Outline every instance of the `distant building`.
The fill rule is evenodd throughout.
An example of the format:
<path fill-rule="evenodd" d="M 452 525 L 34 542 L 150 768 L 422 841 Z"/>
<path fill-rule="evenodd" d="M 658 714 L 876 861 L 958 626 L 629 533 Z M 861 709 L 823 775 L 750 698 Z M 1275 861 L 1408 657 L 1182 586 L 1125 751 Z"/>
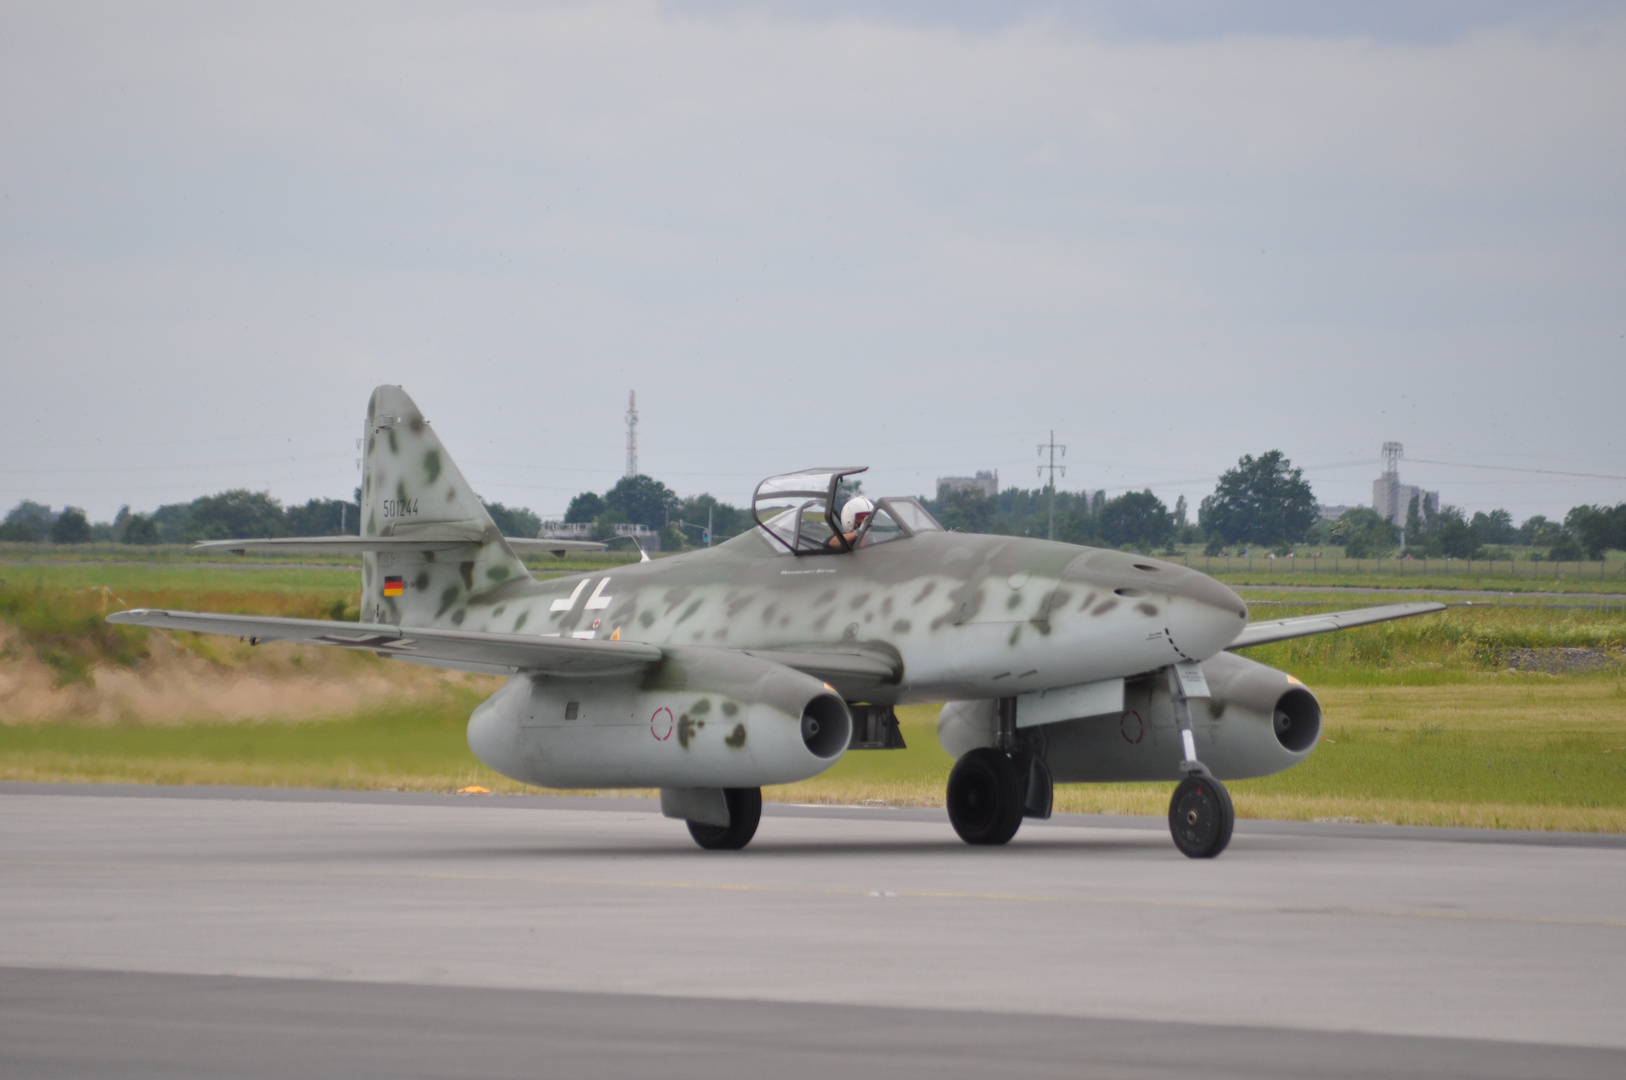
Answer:
<path fill-rule="evenodd" d="M 591 522 L 570 523 L 559 521 L 548 521 L 543 523 L 539 538 L 552 539 L 591 540 L 595 525 Z M 619 523 L 613 526 L 618 537 L 624 536 L 633 538 L 640 548 L 647 551 L 661 551 L 659 533 L 642 524 Z"/>
<path fill-rule="evenodd" d="M 1441 496 L 1438 491 L 1425 491 L 1414 485 L 1400 484 L 1397 478 L 1380 477 L 1374 484 L 1374 509 L 1393 524 L 1405 526 L 1412 499 L 1419 499 L 1419 512 L 1426 515 L 1438 514 Z"/>
<path fill-rule="evenodd" d="M 994 471 L 978 471 L 973 477 L 937 477 L 938 490 L 946 486 L 952 490 L 963 491 L 977 490 L 992 498 L 997 497 L 999 491 L 998 472 Z"/>
<path fill-rule="evenodd" d="M 1348 505 L 1337 505 L 1331 506 L 1318 504 L 1317 510 L 1320 518 L 1327 520 L 1337 520 L 1349 511 L 1356 508 Z"/>
<path fill-rule="evenodd" d="M 1428 515 L 1439 513 L 1439 491 L 1423 491 L 1418 486 L 1401 484 L 1398 471 L 1398 462 L 1402 455 L 1402 443 L 1388 442 L 1383 445 L 1385 471 L 1373 484 L 1373 509 L 1392 524 L 1404 526 L 1414 497 L 1419 501 L 1419 512 Z"/>

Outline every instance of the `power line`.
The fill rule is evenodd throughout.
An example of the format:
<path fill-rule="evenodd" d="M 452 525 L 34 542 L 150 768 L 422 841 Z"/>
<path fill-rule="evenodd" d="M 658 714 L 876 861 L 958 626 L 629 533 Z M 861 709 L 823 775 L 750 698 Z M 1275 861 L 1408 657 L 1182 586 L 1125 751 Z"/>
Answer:
<path fill-rule="evenodd" d="M 111 466 L 52 468 L 0 468 L 0 475 L 31 475 L 94 474 L 146 472 L 192 472 L 225 468 L 247 468 L 268 467 L 285 463 L 320 461 L 339 461 L 348 454 L 342 453 L 336 454 L 327 454 L 286 457 L 266 457 L 245 461 L 223 462 L 219 461 L 192 463 L 172 463 L 150 466 Z"/>
<path fill-rule="evenodd" d="M 1408 458 L 1407 462 L 1453 467 L 1573 477 L 1618 480 L 1626 480 L 1626 476 L 1606 474 L 1599 474 L 1507 466 L 1461 463 L 1453 463 L 1426 459 Z"/>

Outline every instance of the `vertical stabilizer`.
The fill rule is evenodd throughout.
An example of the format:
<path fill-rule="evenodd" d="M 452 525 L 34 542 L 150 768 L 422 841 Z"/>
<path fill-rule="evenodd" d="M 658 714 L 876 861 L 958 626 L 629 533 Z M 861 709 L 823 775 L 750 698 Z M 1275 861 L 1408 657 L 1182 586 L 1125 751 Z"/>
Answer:
<path fill-rule="evenodd" d="M 404 552 L 367 552 L 363 557 L 362 620 L 417 626 L 460 626 L 470 605 L 478 604 L 511 581 L 528 579 L 528 570 L 505 542 L 482 504 L 410 397 L 399 386 L 376 387 L 369 404 L 365 433 L 361 512 L 361 536 L 446 539 L 449 545 L 443 550 Z"/>

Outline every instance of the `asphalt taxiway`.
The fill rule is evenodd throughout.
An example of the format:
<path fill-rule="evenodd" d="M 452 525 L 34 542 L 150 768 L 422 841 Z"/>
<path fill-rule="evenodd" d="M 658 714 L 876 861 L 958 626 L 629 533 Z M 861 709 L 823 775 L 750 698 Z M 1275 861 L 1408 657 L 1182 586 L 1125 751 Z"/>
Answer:
<path fill-rule="evenodd" d="M 0 1076 L 538 1075 L 1215 1076 L 1626 1076 L 1626 1013 L 1617 976 L 1626 950 L 1626 839 L 1240 822 L 1230 850 L 1210 863 L 1183 859 L 1157 822 L 1077 817 L 1027 825 L 1007 849 L 962 846 L 937 811 L 769 809 L 752 847 L 740 853 L 702 852 L 645 800 L 515 799 L 191 789 L 104 789 L 0 784 Z"/>

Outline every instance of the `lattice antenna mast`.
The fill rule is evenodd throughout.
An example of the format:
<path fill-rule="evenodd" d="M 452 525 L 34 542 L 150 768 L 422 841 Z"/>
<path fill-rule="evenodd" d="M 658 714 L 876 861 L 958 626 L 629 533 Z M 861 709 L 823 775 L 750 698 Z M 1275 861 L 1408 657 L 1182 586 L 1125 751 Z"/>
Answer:
<path fill-rule="evenodd" d="M 640 418 L 636 405 L 636 391 L 629 391 L 629 404 L 626 414 L 627 435 L 626 454 L 626 477 L 639 475 L 638 456 L 637 425 Z"/>
<path fill-rule="evenodd" d="M 1382 454 L 1384 465 L 1384 473 L 1388 476 L 1398 476 L 1398 462 L 1403 456 L 1403 446 L 1400 442 L 1390 441 L 1382 444 Z"/>
<path fill-rule="evenodd" d="M 1055 443 L 1053 430 L 1051 430 L 1048 443 L 1038 445 L 1038 452 L 1042 457 L 1048 452 L 1049 457 L 1048 464 L 1041 464 L 1037 469 L 1038 476 L 1042 477 L 1049 472 L 1049 519 L 1047 539 L 1054 540 L 1054 519 L 1056 486 L 1055 481 L 1058 470 L 1063 477 L 1066 473 L 1066 467 L 1056 463 L 1057 451 L 1064 457 L 1066 452 L 1066 446 Z"/>

